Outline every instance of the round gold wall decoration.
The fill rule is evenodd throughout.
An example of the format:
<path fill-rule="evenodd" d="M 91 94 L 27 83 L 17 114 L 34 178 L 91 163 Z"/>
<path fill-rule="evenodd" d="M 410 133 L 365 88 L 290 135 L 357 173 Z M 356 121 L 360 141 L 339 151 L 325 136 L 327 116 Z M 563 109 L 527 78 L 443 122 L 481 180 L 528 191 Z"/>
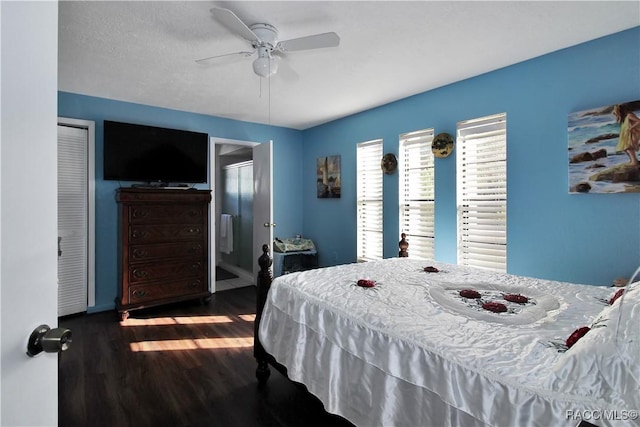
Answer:
<path fill-rule="evenodd" d="M 432 145 L 432 151 L 435 157 L 441 158 L 445 158 L 449 156 L 452 152 L 454 148 L 454 142 L 453 138 L 450 134 L 446 133 L 440 133 L 433 138 Z"/>

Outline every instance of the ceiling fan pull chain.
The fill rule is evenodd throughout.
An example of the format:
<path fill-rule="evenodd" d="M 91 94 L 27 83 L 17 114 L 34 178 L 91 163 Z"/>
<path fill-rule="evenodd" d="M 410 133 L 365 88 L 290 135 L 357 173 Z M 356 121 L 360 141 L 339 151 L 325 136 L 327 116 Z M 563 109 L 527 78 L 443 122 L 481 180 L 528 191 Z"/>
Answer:
<path fill-rule="evenodd" d="M 268 78 L 268 124 L 271 125 L 271 78 Z M 261 81 L 263 80 L 261 79 L 260 79 Z"/>

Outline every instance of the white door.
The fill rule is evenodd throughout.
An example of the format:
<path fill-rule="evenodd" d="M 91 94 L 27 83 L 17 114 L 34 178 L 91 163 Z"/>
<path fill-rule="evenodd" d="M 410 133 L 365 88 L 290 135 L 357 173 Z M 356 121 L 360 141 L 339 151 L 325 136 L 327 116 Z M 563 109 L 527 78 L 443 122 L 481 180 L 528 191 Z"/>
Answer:
<path fill-rule="evenodd" d="M 54 426 L 58 424 L 57 355 L 44 353 L 32 358 L 26 355 L 27 338 L 35 328 L 42 324 L 57 327 L 57 68 L 58 2 L 0 2 L 0 37 L 2 48 L 0 52 L 1 71 L 0 76 L 0 258 L 0 349 L 1 353 L 0 380 L 0 426 Z"/>
<path fill-rule="evenodd" d="M 273 167 L 272 158 L 272 140 L 258 145 L 253 148 L 253 170 L 254 186 L 253 213 L 254 220 L 253 235 L 253 254 L 254 264 L 253 273 L 254 281 L 257 281 L 257 275 L 260 269 L 257 260 L 263 253 L 262 248 L 263 244 L 268 244 L 270 249 L 269 256 L 273 257 L 273 249 L 272 247 L 274 234 L 273 229 L 275 225 L 273 222 L 273 203 L 272 194 L 273 178 L 272 171 Z"/>

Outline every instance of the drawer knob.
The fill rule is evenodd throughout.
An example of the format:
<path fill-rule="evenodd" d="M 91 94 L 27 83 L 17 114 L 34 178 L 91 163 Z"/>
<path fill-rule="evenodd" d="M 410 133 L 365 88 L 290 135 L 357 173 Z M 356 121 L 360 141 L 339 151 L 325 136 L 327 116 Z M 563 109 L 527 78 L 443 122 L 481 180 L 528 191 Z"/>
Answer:
<path fill-rule="evenodd" d="M 140 279 L 148 277 L 149 275 L 148 271 L 143 269 L 135 269 L 133 272 L 133 276 L 138 279 Z"/>
<path fill-rule="evenodd" d="M 144 297 L 147 295 L 147 292 L 144 290 L 135 290 L 132 292 L 132 296 L 135 298 L 139 298 Z"/>
<path fill-rule="evenodd" d="M 147 237 L 149 233 L 146 230 L 134 229 L 132 233 L 132 237 L 137 239 Z"/>
<path fill-rule="evenodd" d="M 137 259 L 146 258 L 149 254 L 147 250 L 140 249 L 136 248 L 133 252 L 133 257 Z"/>
<path fill-rule="evenodd" d="M 148 214 L 148 210 L 144 209 L 135 209 L 133 212 L 132 216 L 135 218 L 143 218 L 147 216 Z"/>

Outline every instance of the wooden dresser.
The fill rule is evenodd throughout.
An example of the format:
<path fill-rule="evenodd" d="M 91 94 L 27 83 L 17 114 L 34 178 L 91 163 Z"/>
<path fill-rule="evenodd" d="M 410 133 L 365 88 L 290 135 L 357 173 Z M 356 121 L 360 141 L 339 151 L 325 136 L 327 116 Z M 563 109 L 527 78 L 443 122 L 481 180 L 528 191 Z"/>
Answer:
<path fill-rule="evenodd" d="M 118 260 L 119 282 L 116 306 L 122 321 L 128 317 L 129 311 L 178 301 L 200 298 L 207 303 L 211 295 L 208 289 L 208 271 L 209 259 L 208 230 L 210 190 L 120 188 L 117 192 L 119 233 L 118 242 Z"/>

